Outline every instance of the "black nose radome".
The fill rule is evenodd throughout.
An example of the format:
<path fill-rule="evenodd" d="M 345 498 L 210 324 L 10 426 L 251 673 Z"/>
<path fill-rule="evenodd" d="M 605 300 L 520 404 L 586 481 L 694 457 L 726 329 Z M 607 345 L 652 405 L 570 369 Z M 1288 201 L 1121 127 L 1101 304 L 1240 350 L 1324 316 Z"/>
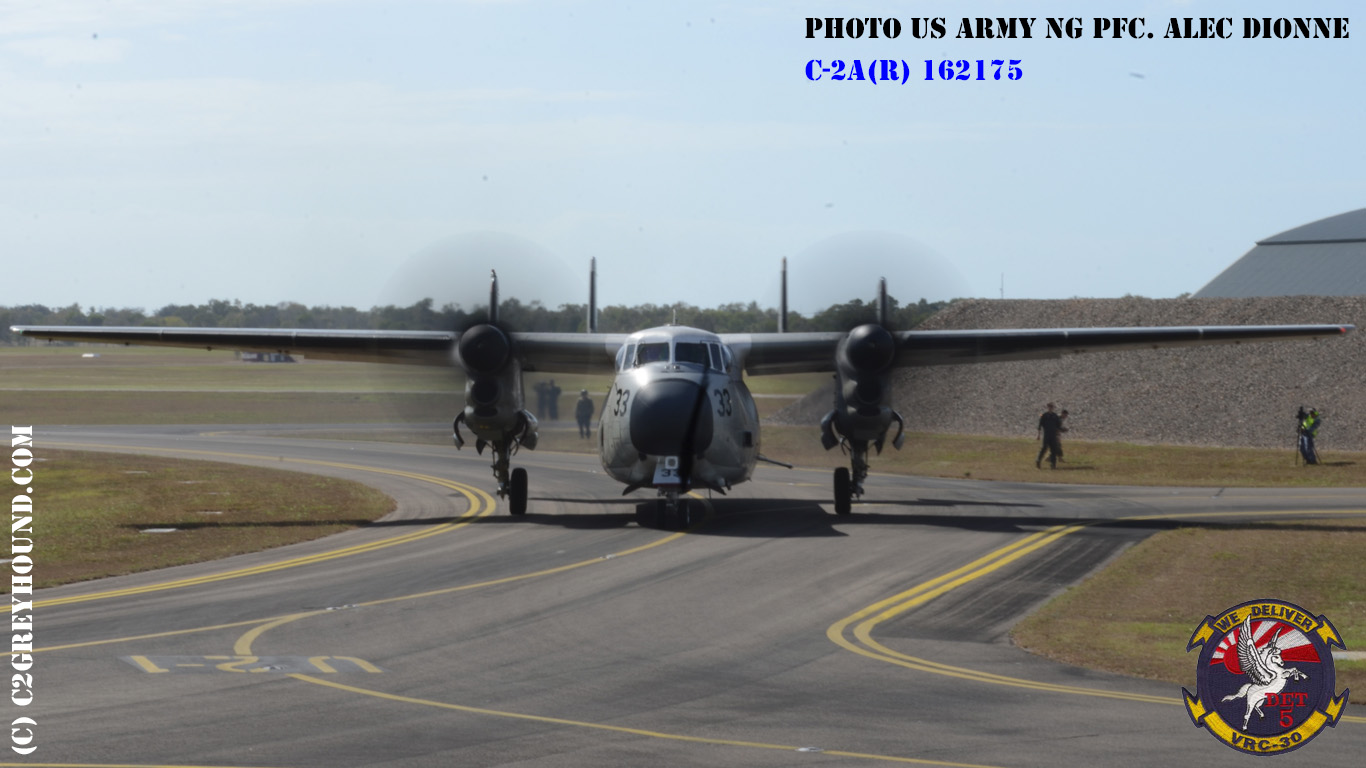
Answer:
<path fill-rule="evenodd" d="M 505 334 L 496 327 L 489 325 L 478 325 L 464 332 L 458 342 L 458 352 L 460 361 L 465 370 L 481 373 L 492 373 L 501 369 L 510 355 L 511 345 Z"/>
<path fill-rule="evenodd" d="M 659 456 L 700 455 L 711 443 L 713 432 L 711 407 L 701 386 L 685 379 L 663 379 L 651 382 L 636 392 L 630 408 L 630 438 L 633 445 L 639 452 Z"/>

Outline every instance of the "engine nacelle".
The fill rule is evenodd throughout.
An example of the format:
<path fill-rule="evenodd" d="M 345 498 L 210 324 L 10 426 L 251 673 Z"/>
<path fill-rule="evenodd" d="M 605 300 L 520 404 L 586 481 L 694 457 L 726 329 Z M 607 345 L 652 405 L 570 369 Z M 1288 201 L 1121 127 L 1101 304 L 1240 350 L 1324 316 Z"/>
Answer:
<path fill-rule="evenodd" d="M 464 422 L 478 438 L 477 447 L 482 448 L 485 442 L 504 444 L 514 440 L 528 448 L 534 448 L 537 441 L 536 419 L 525 410 L 520 362 L 513 353 L 512 341 L 502 330 L 491 324 L 480 324 L 462 333 L 455 350 L 455 358 L 466 374 L 465 408 L 456 420 L 454 428 L 457 446 L 463 444 L 458 425 Z"/>
<path fill-rule="evenodd" d="M 896 352 L 896 338 L 880 324 L 865 324 L 854 329 L 841 341 L 836 350 L 836 381 L 834 410 L 822 420 L 823 441 L 828 449 L 837 443 L 831 428 L 848 440 L 874 443 L 880 452 L 881 444 L 892 421 L 901 421 L 890 405 L 890 376 Z"/>

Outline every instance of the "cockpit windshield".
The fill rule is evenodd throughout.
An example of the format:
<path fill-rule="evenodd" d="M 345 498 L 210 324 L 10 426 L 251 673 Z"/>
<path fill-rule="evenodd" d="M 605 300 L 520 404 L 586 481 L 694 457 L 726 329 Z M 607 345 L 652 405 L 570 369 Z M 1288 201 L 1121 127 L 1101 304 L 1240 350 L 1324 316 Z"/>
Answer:
<path fill-rule="evenodd" d="M 655 343 L 643 343 L 639 345 L 637 356 L 637 365 L 656 362 L 669 362 L 669 344 L 666 342 L 657 342 Z"/>
<path fill-rule="evenodd" d="M 661 341 L 625 345 L 618 353 L 618 369 L 622 370 L 651 363 L 693 364 L 725 373 L 729 367 L 729 352 L 724 346 L 714 342 L 696 341 Z"/>
<path fill-rule="evenodd" d="M 709 357 L 706 344 L 699 342 L 678 342 L 675 344 L 674 357 L 675 363 L 690 363 L 703 366 L 709 366 Z"/>

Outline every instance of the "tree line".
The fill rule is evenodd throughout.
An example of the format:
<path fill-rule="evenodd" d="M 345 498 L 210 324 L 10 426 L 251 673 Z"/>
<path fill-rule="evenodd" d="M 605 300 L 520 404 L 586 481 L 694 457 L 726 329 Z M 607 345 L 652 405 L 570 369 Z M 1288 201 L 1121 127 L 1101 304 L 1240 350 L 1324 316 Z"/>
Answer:
<path fill-rule="evenodd" d="M 293 302 L 263 305 L 217 299 L 198 305 L 167 305 L 150 314 L 139 308 L 82 307 L 78 304 L 54 308 L 36 304 L 0 308 L 0 344 L 10 345 L 27 342 L 9 331 L 10 325 L 42 325 L 415 330 L 462 330 L 487 319 L 487 305 L 466 310 L 450 303 L 437 309 L 429 298 L 407 306 L 379 306 L 364 310 L 352 307 L 308 306 Z M 776 332 L 779 311 L 750 302 L 702 308 L 686 303 L 663 305 L 611 306 L 599 308 L 599 332 L 626 333 L 673 322 L 718 333 Z M 553 310 L 536 301 L 525 303 L 510 297 L 499 302 L 500 323 L 516 331 L 579 332 L 586 331 L 586 304 L 565 304 Z M 788 331 L 844 331 L 876 319 L 876 304 L 857 299 L 843 304 L 836 304 L 809 316 L 789 311 Z M 904 305 L 891 296 L 889 325 L 898 331 L 914 327 L 951 302 L 922 300 Z"/>

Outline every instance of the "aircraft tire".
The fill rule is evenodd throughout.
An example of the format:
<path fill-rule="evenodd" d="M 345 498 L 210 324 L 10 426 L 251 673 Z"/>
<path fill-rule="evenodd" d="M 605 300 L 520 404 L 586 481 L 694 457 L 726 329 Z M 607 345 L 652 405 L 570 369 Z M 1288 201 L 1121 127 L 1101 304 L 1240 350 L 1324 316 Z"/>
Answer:
<path fill-rule="evenodd" d="M 523 515 L 527 512 L 528 490 L 528 477 L 526 469 L 518 467 L 512 470 L 509 483 L 509 504 L 510 514 L 518 516 Z"/>
<path fill-rule="evenodd" d="M 852 507 L 852 487 L 850 471 L 847 467 L 839 467 L 834 472 L 834 505 L 836 514 L 841 517 L 851 515 Z"/>
<path fill-rule="evenodd" d="M 671 504 L 661 498 L 656 503 L 656 526 L 661 529 L 673 531 L 684 530 L 691 525 L 691 506 L 686 499 L 679 499 L 675 504 Z"/>

